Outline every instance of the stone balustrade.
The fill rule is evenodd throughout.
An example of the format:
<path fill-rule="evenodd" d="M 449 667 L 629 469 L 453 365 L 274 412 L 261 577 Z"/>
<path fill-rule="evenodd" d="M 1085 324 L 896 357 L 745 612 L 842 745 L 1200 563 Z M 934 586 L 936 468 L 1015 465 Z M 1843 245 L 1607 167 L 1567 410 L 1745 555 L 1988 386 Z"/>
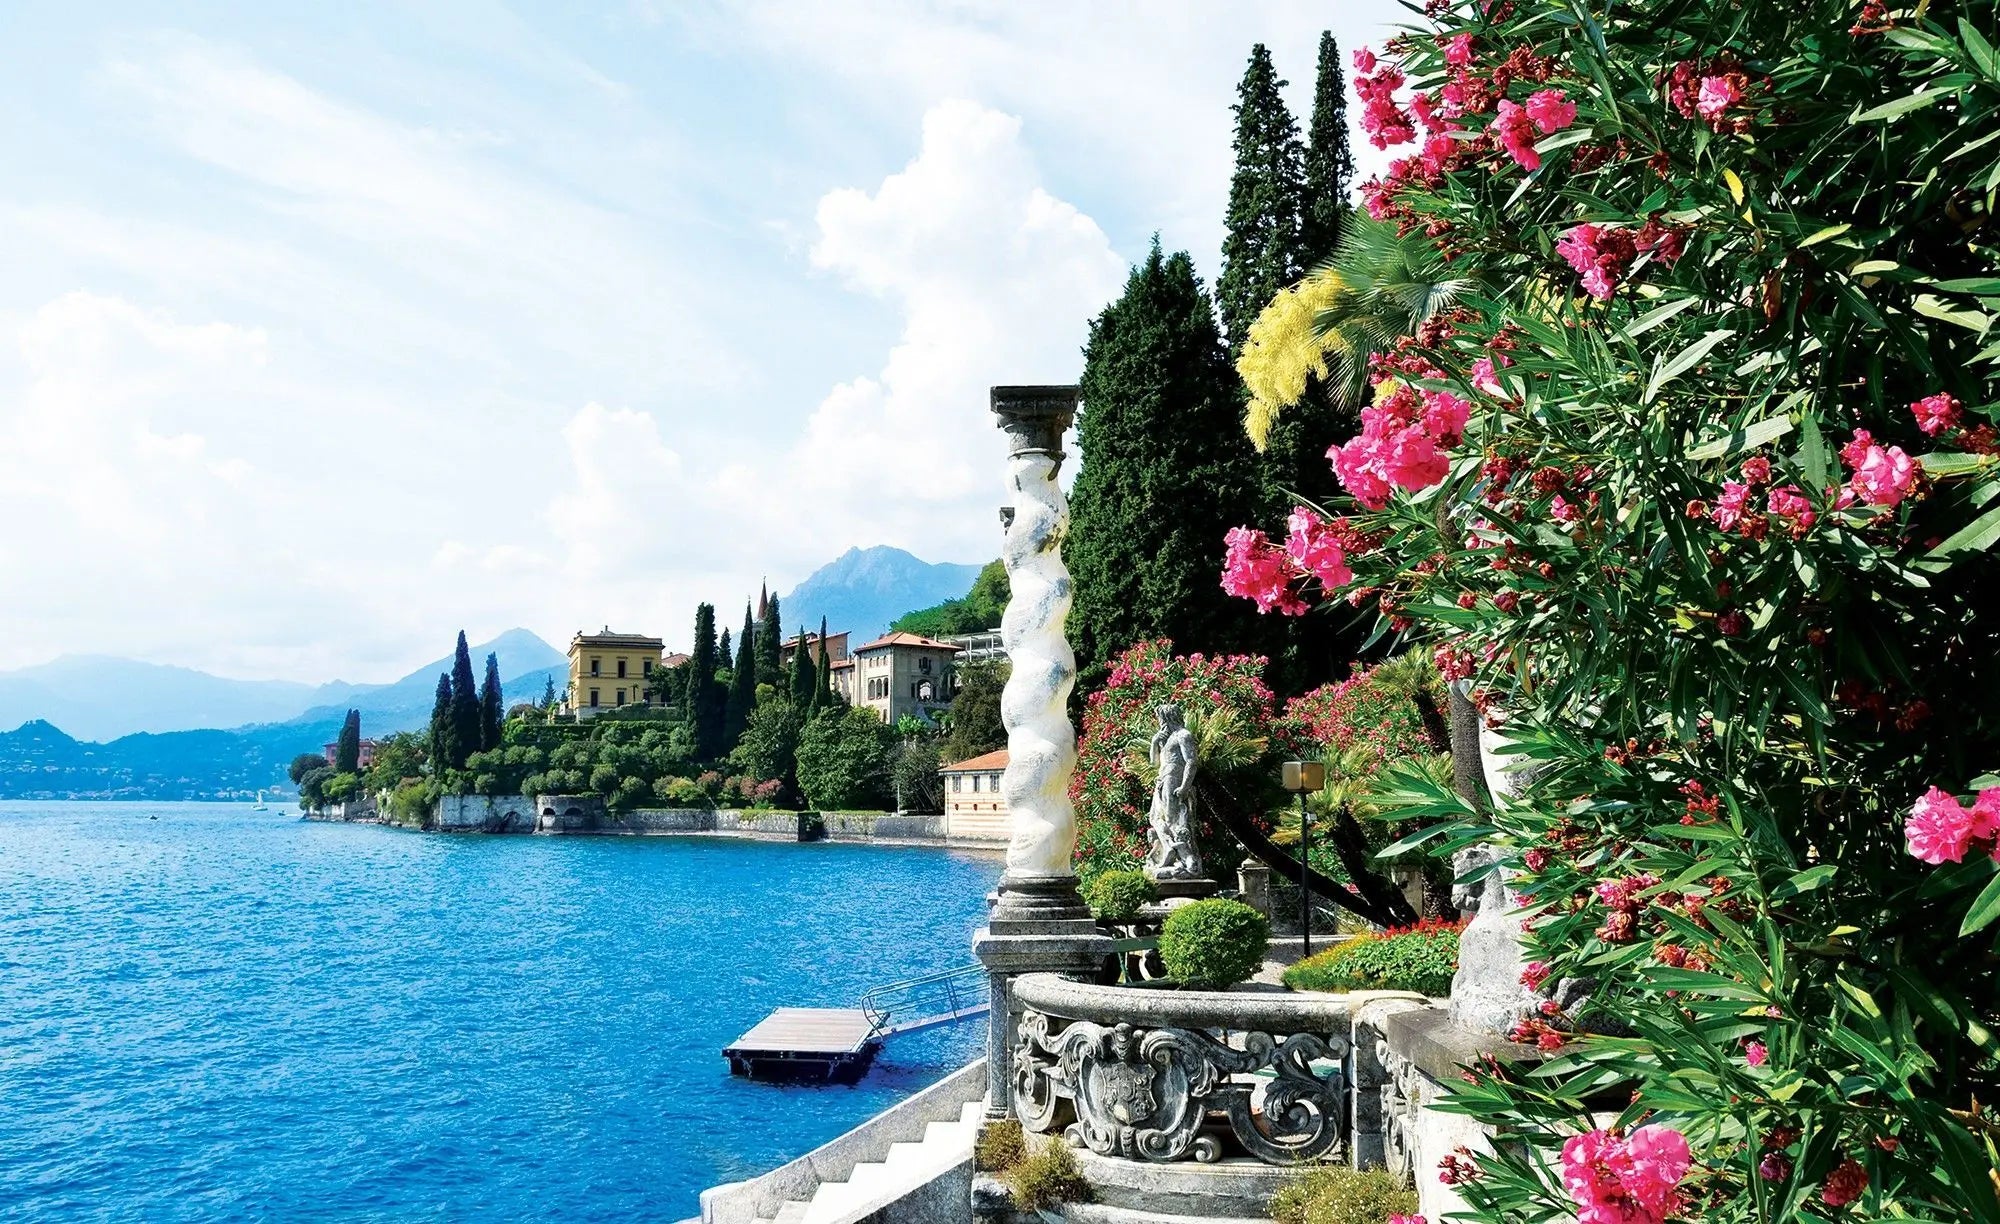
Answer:
<path fill-rule="evenodd" d="M 1157 1163 L 1191 1160 L 1207 1163 L 1243 1155 L 1277 1166 L 1328 1158 L 1345 1147 L 1351 1018 L 1345 997 L 1273 993 L 1185 991 L 1098 985 L 1037 972 L 1012 983 L 1021 1014 L 1012 1059 L 1014 1111 L 1024 1127 L 1043 1134 L 1060 1130 L 1073 1142 L 1101 1156 Z"/>

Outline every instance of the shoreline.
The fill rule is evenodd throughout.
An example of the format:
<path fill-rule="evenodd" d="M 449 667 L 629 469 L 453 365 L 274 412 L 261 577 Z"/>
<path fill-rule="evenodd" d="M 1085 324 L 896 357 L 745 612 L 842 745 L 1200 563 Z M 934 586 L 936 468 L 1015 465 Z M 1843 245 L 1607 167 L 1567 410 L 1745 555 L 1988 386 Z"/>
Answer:
<path fill-rule="evenodd" d="M 942 823 L 943 816 L 915 816 L 892 813 L 823 813 L 718 809 L 636 809 L 600 825 L 537 828 L 509 813 L 497 820 L 439 822 L 436 814 L 423 826 L 382 818 L 372 806 L 352 815 L 338 810 L 308 810 L 298 817 L 301 822 L 370 825 L 422 834 L 569 837 L 668 837 L 717 838 L 793 844 L 827 843 L 955 850 L 1002 857 L 1008 844 L 1000 840 L 955 837 L 929 829 Z M 876 833 L 876 824 L 891 823 L 895 828 Z"/>

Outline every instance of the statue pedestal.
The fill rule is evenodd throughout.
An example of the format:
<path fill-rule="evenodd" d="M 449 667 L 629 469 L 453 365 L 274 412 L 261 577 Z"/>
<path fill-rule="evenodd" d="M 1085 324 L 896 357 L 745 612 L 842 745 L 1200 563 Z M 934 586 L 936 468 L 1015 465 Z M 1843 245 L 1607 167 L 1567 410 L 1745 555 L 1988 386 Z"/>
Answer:
<path fill-rule="evenodd" d="M 1013 996 L 1012 981 L 1026 973 L 1046 972 L 1092 980 L 1115 968 L 1113 940 L 1101 933 L 1077 892 L 1074 876 L 1018 877 L 1009 874 L 989 898 L 991 909 L 988 926 L 974 933 L 973 952 L 987 971 L 991 1003 L 989 1016 L 987 1121 L 995 1121 L 1012 1116 L 1013 1055 L 1021 1008 Z"/>
<path fill-rule="evenodd" d="M 1154 881 L 1161 905 L 1170 911 L 1198 900 L 1212 897 L 1220 891 L 1220 885 L 1216 880 L 1205 878 L 1185 878 Z"/>

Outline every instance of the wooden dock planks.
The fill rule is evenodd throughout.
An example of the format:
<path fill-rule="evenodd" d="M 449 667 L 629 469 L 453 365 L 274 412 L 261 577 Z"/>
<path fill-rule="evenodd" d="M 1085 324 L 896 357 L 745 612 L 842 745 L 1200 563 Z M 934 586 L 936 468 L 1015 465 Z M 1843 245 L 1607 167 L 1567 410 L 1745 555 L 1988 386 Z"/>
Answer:
<path fill-rule="evenodd" d="M 834 1008 L 781 1008 L 723 1049 L 733 1074 L 756 1078 L 772 1078 L 849 1080 L 865 1072 L 879 1046 L 874 1027 L 862 1010 Z"/>

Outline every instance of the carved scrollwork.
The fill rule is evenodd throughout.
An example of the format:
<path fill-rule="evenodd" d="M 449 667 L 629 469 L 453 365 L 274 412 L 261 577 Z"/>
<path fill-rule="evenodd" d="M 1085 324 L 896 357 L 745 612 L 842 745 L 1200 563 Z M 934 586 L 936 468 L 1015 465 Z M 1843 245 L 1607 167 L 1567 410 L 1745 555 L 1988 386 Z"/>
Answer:
<path fill-rule="evenodd" d="M 1416 1128 L 1422 1104 L 1421 1074 L 1412 1061 L 1393 1055 L 1385 1041 L 1377 1041 L 1376 1054 L 1387 1074 L 1381 1087 L 1384 1161 L 1388 1171 L 1407 1181 L 1415 1177 L 1416 1170 Z"/>
<path fill-rule="evenodd" d="M 1049 1016 L 1030 1010 L 1024 1014 L 1015 1059 L 1017 1113 L 1026 1128 L 1048 1132 L 1059 1122 L 1059 1102 L 1068 1101 L 1077 1119 L 1065 1134 L 1098 1154 L 1155 1162 L 1220 1159 L 1224 1144 L 1205 1130 L 1218 1114 L 1244 1151 L 1268 1163 L 1288 1164 L 1325 1156 L 1344 1140 L 1344 1082 L 1338 1069 L 1325 1076 L 1314 1068 L 1315 1061 L 1344 1057 L 1347 1043 L 1339 1037 L 1300 1033 L 1277 1037 L 1261 1032 L 1232 1033 L 1223 1038 L 1203 1030 L 1072 1021 L 1057 1031 Z"/>

